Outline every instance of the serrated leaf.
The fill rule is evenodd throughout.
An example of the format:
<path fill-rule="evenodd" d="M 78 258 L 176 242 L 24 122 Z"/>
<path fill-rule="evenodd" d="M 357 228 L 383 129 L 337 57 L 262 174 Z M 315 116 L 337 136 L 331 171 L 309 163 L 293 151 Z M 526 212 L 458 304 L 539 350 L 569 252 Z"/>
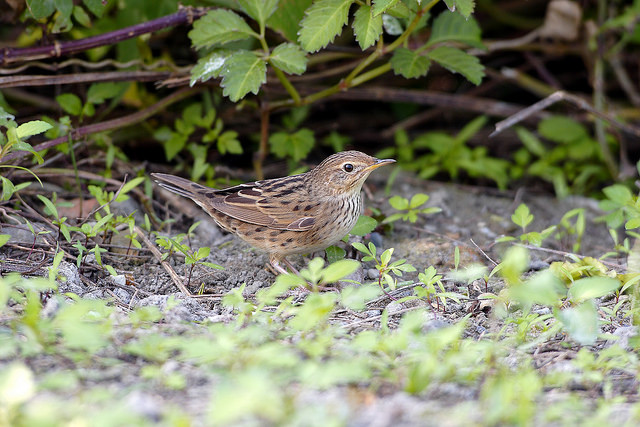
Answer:
<path fill-rule="evenodd" d="M 21 139 L 25 138 L 45 132 L 53 127 L 52 125 L 44 121 L 38 120 L 34 120 L 22 124 L 16 128 L 17 136 Z"/>
<path fill-rule="evenodd" d="M 427 44 L 429 46 L 439 43 L 449 41 L 455 41 L 479 48 L 485 48 L 481 41 L 481 30 L 475 19 L 471 18 L 465 19 L 461 14 L 444 11 L 434 21 L 431 35 Z"/>
<path fill-rule="evenodd" d="M 353 24 L 353 28 L 355 36 L 362 50 L 364 50 L 376 43 L 382 33 L 382 18 L 381 14 L 375 15 L 372 12 L 372 7 L 367 5 L 362 5 L 355 13 Z"/>
<path fill-rule="evenodd" d="M 246 13 L 252 18 L 259 23 L 260 27 L 264 25 L 269 17 L 273 14 L 278 4 L 278 0 L 237 0 L 239 4 Z"/>
<path fill-rule="evenodd" d="M 444 0 L 445 3 L 449 10 L 452 12 L 458 11 L 460 14 L 466 18 L 468 18 L 473 12 L 475 5 L 475 0 Z"/>
<path fill-rule="evenodd" d="M 342 30 L 348 19 L 348 12 L 353 0 L 317 0 L 305 13 L 305 17 L 302 21 L 298 39 L 302 48 L 309 52 L 315 52 L 329 44 Z"/>
<path fill-rule="evenodd" d="M 264 60 L 258 57 L 253 53 L 245 50 L 241 50 L 232 54 L 225 62 L 222 73 L 223 78 L 221 84 L 223 88 L 223 95 L 228 96 L 231 101 L 236 102 L 249 93 L 257 94 L 261 85 L 266 82 L 266 64 Z"/>
<path fill-rule="evenodd" d="M 251 28 L 240 16 L 230 10 L 222 9 L 216 9 L 210 11 L 204 16 L 193 23 L 193 28 L 188 34 L 195 48 L 198 49 L 215 45 L 222 45 L 233 41 L 246 39 L 251 36 L 257 36 Z"/>
<path fill-rule="evenodd" d="M 373 3 L 373 7 L 372 12 L 374 17 L 380 15 L 385 12 L 392 7 L 397 3 L 398 3 L 398 0 L 375 0 Z"/>
<path fill-rule="evenodd" d="M 427 57 L 422 56 L 411 50 L 406 48 L 399 48 L 395 50 L 390 62 L 392 68 L 395 74 L 400 75 L 406 78 L 417 78 L 426 75 L 430 66 L 431 61 Z"/>
<path fill-rule="evenodd" d="M 82 102 L 79 97 L 73 94 L 69 93 L 64 93 L 56 97 L 56 100 L 65 112 L 72 115 L 77 116 L 81 113 L 82 109 Z"/>
<path fill-rule="evenodd" d="M 484 68 L 477 57 L 470 55 L 459 49 L 446 46 L 441 46 L 428 53 L 428 57 L 437 62 L 444 67 L 453 72 L 457 72 L 461 74 L 474 84 L 479 85 L 484 75 Z"/>
<path fill-rule="evenodd" d="M 299 75 L 305 72 L 308 59 L 305 53 L 298 45 L 291 43 L 283 43 L 276 47 L 271 54 L 270 60 L 274 66 L 289 74 L 294 74 Z"/>
<path fill-rule="evenodd" d="M 365 215 L 360 215 L 355 225 L 350 232 L 350 234 L 359 236 L 363 236 L 373 231 L 377 227 L 378 223 L 375 219 Z"/>
<path fill-rule="evenodd" d="M 196 64 L 191 70 L 191 75 L 190 86 L 193 86 L 197 81 L 204 82 L 212 78 L 218 78 L 222 72 L 225 62 L 232 53 L 232 51 L 225 49 L 217 49 L 198 60 Z"/>

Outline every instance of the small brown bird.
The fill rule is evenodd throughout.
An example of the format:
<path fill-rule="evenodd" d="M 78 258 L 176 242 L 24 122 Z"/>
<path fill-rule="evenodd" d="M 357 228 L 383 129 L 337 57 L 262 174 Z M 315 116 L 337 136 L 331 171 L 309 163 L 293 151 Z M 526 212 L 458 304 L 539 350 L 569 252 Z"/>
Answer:
<path fill-rule="evenodd" d="M 363 209 L 361 190 L 363 183 L 372 171 L 381 166 L 396 162 L 392 159 L 378 159 L 357 151 L 345 151 L 330 156 L 309 172 L 292 176 L 251 182 L 219 190 L 213 189 L 176 176 L 157 173 L 150 174 L 161 187 L 191 199 L 205 210 L 220 227 L 236 235 L 253 246 L 269 253 L 271 266 L 279 273 L 287 273 L 281 262 L 296 271 L 285 257 L 292 254 L 308 253 L 324 249 L 340 240 L 352 229 Z"/>

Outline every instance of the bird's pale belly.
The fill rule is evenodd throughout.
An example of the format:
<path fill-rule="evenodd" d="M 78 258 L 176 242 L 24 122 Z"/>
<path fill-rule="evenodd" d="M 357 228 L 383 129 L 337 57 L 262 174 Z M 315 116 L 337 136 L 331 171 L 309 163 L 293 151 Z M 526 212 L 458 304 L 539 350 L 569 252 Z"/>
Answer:
<path fill-rule="evenodd" d="M 332 215 L 324 216 L 327 220 L 317 222 L 310 230 L 298 231 L 275 229 L 257 225 L 253 226 L 232 218 L 216 218 L 216 222 L 223 228 L 238 235 L 241 239 L 253 246 L 268 252 L 284 256 L 295 254 L 309 253 L 325 249 L 341 240 L 355 225 L 362 210 L 362 200 L 360 194 L 356 197 L 334 200 L 325 207 Z M 337 214 L 342 210 L 347 210 L 349 214 Z"/>

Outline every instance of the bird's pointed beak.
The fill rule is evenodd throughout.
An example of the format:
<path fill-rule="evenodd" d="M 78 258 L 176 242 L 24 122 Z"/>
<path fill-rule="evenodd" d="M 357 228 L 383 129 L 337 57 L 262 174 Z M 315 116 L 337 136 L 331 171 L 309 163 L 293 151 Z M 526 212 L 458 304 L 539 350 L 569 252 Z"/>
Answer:
<path fill-rule="evenodd" d="M 396 162 L 396 160 L 392 159 L 376 159 L 374 163 L 366 168 L 368 170 L 373 170 L 378 168 L 379 167 Z"/>

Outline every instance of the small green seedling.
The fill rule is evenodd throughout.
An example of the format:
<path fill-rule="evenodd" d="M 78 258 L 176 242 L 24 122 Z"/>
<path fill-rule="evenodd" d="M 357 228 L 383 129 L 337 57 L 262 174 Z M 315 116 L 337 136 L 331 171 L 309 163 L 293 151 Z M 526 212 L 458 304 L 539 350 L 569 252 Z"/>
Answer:
<path fill-rule="evenodd" d="M 391 223 L 400 219 L 404 221 L 408 221 L 412 223 L 416 222 L 419 214 L 424 214 L 426 215 L 441 212 L 441 209 L 437 207 L 430 207 L 426 208 L 422 206 L 429 200 L 429 196 L 425 194 L 419 193 L 413 196 L 411 200 L 398 196 L 391 197 L 388 203 L 395 209 L 403 212 L 394 213 L 382 221 L 382 224 Z"/>

